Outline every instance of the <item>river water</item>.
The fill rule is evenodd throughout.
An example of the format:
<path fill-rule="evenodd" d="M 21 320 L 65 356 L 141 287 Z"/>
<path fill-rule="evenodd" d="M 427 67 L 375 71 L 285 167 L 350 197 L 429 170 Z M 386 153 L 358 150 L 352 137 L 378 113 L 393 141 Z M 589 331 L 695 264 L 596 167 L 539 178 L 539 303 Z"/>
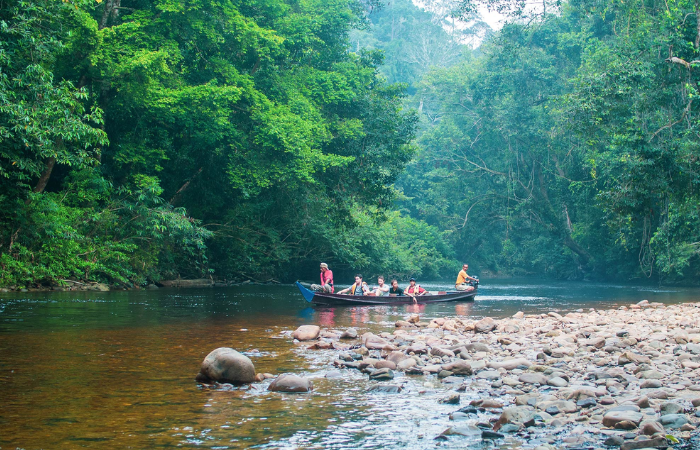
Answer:
<path fill-rule="evenodd" d="M 341 449 L 518 448 L 519 442 L 510 440 L 482 443 L 475 437 L 452 437 L 446 442 L 433 439 L 450 425 L 448 414 L 458 408 L 436 402 L 452 388 L 433 377 L 397 375 L 393 383 L 403 385 L 402 394 L 376 394 L 367 390 L 375 384 L 359 371 L 344 370 L 341 378 L 325 378 L 334 354 L 330 351 L 314 351 L 293 343 L 290 333 L 300 325 L 311 324 L 340 329 L 355 327 L 359 333 L 392 331 L 394 322 L 416 312 L 425 320 L 443 316 L 507 317 L 521 310 L 527 313 L 616 307 L 644 300 L 674 303 L 700 300 L 700 290 L 694 289 L 573 283 L 536 283 L 525 280 L 490 280 L 483 282 L 474 303 L 311 309 L 294 286 L 244 286 L 198 290 L 155 290 L 100 292 L 0 293 L 0 449 L 111 448 L 298 449 Z M 284 394 L 267 392 L 265 382 L 246 389 L 206 389 L 193 380 L 204 357 L 215 347 L 232 347 L 250 356 L 258 372 L 302 374 L 313 379 L 314 391 L 308 394 Z M 428 290 L 448 287 L 439 283 L 422 283 Z M 463 407 L 475 393 L 466 392 L 462 400 Z"/>

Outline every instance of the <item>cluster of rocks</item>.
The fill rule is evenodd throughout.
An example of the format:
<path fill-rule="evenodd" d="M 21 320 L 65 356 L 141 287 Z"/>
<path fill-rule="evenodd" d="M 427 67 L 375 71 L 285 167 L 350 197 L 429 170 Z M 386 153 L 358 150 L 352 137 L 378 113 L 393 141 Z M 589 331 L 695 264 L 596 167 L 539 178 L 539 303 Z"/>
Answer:
<path fill-rule="evenodd" d="M 294 374 L 282 374 L 276 377 L 268 373 L 256 373 L 254 365 L 247 356 L 231 348 L 222 347 L 214 350 L 207 355 L 202 363 L 200 370 L 195 379 L 197 382 L 207 385 L 221 386 L 221 384 L 242 385 L 273 379 L 267 389 L 271 391 L 295 393 L 311 391 L 314 387 L 310 379 Z"/>
<path fill-rule="evenodd" d="M 335 367 L 362 370 L 372 379 L 385 382 L 381 388 L 386 392 L 400 392 L 402 388 L 390 384 L 397 371 L 409 375 L 432 375 L 441 379 L 451 390 L 440 402 L 459 405 L 464 397 L 472 401 L 449 416 L 456 423 L 436 439 L 444 439 L 453 434 L 469 435 L 479 431 L 483 439 L 497 439 L 510 435 L 526 443 L 537 435 L 538 449 L 616 446 L 625 450 L 666 447 L 675 441 L 698 440 L 696 429 L 700 415 L 700 304 L 666 305 L 646 301 L 616 310 L 581 310 L 563 315 L 555 313 L 527 315 L 520 312 L 507 319 L 438 318 L 424 323 L 417 314 L 397 322 L 392 332 L 358 334 L 356 330 L 322 330 L 314 326 L 302 327 L 294 332 L 294 338 L 311 349 L 332 349 Z"/>

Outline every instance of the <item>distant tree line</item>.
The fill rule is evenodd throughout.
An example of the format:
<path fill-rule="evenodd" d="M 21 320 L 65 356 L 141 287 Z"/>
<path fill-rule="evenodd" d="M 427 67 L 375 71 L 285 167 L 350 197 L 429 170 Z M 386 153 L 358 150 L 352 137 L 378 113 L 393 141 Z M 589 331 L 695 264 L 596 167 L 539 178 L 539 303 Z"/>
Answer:
<path fill-rule="evenodd" d="M 440 0 L 379 2 L 372 0 L 10 0 L 0 2 L 0 285 L 25 286 L 71 279 L 103 281 L 130 286 L 169 278 L 214 276 L 221 279 L 286 280 L 315 278 L 320 260 L 329 263 L 339 277 L 354 273 L 452 278 L 463 261 L 475 271 L 508 275 L 531 274 L 568 279 L 648 279 L 670 282 L 696 282 L 700 266 L 699 135 L 700 22 L 695 1 L 544 1 L 537 7 L 515 0 Z M 502 30 L 493 33 L 477 15 L 481 7 L 497 9 L 509 18 Z"/>

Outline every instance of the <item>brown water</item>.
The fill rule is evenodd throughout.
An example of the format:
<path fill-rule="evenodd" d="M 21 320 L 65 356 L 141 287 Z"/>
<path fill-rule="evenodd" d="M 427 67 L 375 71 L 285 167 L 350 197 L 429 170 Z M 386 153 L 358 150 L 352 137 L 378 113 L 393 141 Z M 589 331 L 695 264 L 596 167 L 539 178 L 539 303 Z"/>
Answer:
<path fill-rule="evenodd" d="M 405 392 L 396 395 L 367 392 L 375 383 L 359 372 L 347 369 L 340 378 L 325 378 L 333 358 L 332 352 L 307 350 L 293 343 L 289 333 L 302 324 L 316 324 L 330 328 L 356 327 L 359 332 L 392 330 L 394 321 L 417 311 L 426 319 L 447 315 L 504 317 L 520 310 L 528 312 L 614 306 L 646 299 L 668 303 L 699 300 L 698 290 L 599 285 L 552 284 L 547 286 L 508 281 L 483 283 L 475 303 L 319 309 L 309 308 L 293 286 L 250 286 L 225 289 L 0 294 L 0 449 L 101 448 L 309 448 L 462 448 L 482 445 L 476 437 L 451 438 L 449 442 L 434 441 L 434 437 L 450 425 L 447 415 L 458 408 L 436 402 L 452 388 L 433 377 L 409 377 L 398 374 L 393 383 L 402 385 Z M 246 390 L 228 389 L 208 390 L 193 381 L 202 360 L 213 349 L 223 346 L 232 347 L 250 356 L 258 372 L 292 372 L 313 378 L 314 392 L 294 395 L 267 392 L 265 384 L 256 384 Z M 463 396 L 463 405 L 483 387 L 475 384 L 474 391 Z M 506 448 L 518 445 L 508 440 L 489 445 Z"/>

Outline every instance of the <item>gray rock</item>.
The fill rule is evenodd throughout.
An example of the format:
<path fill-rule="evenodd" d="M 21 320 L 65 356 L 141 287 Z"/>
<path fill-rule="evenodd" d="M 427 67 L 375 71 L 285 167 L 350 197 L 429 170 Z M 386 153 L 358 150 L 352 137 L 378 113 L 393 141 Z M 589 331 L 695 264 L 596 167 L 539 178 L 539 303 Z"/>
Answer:
<path fill-rule="evenodd" d="M 457 360 L 447 364 L 442 365 L 442 370 L 449 371 L 456 375 L 472 375 L 472 370 L 471 366 L 467 361 L 461 360 Z"/>
<path fill-rule="evenodd" d="M 635 450 L 647 448 L 667 448 L 668 444 L 665 437 L 652 439 L 636 441 L 625 442 L 620 446 L 620 450 Z"/>
<path fill-rule="evenodd" d="M 660 415 L 678 414 L 683 412 L 684 408 L 680 405 L 676 403 L 670 402 L 665 402 L 667 403 L 663 403 L 660 407 Z"/>
<path fill-rule="evenodd" d="M 493 430 L 498 431 L 504 425 L 509 423 L 518 425 L 522 425 L 533 417 L 534 413 L 534 409 L 529 406 L 517 406 L 513 407 L 505 408 L 498 420 L 494 425 Z"/>
<path fill-rule="evenodd" d="M 642 421 L 643 415 L 642 413 L 634 411 L 624 410 L 626 411 L 608 411 L 603 417 L 602 422 L 604 426 L 609 427 L 615 427 L 619 422 L 627 421 L 637 425 Z"/>
<path fill-rule="evenodd" d="M 358 336 L 357 330 L 354 328 L 348 328 L 340 335 L 340 339 L 356 339 Z"/>
<path fill-rule="evenodd" d="M 493 330 L 497 325 L 495 320 L 489 317 L 485 317 L 485 318 L 479 321 L 474 324 L 475 332 L 482 333 L 487 333 Z"/>
<path fill-rule="evenodd" d="M 398 393 L 402 392 L 402 387 L 397 385 L 377 385 L 368 389 L 368 392 L 393 394 Z"/>
<path fill-rule="evenodd" d="M 465 436 L 471 436 L 475 437 L 477 436 L 481 436 L 482 430 L 475 426 L 471 425 L 457 425 L 450 427 L 441 433 L 440 436 L 450 436 L 454 435 Z"/>
<path fill-rule="evenodd" d="M 375 371 L 371 374 L 370 375 L 370 379 L 377 380 L 389 380 L 394 378 L 394 376 L 392 370 L 388 368 L 382 368 Z"/>
<path fill-rule="evenodd" d="M 473 352 L 490 352 L 490 348 L 486 345 L 482 343 L 478 342 L 476 343 L 471 343 L 464 346 L 468 351 Z"/>
<path fill-rule="evenodd" d="M 638 378 L 643 379 L 649 380 L 650 379 L 663 379 L 664 375 L 660 372 L 655 370 L 646 370 L 638 373 L 637 376 Z"/>
<path fill-rule="evenodd" d="M 645 420 L 639 424 L 640 433 L 644 435 L 651 436 L 659 432 L 663 433 L 665 431 L 663 426 L 658 422 L 654 420 Z"/>
<path fill-rule="evenodd" d="M 557 377 L 550 378 L 547 382 L 548 385 L 558 387 L 565 387 L 569 384 L 566 380 L 562 378 L 557 376 Z"/>
<path fill-rule="evenodd" d="M 649 379 L 644 381 L 640 384 L 640 388 L 643 389 L 656 389 L 662 387 L 662 382 L 656 379 Z"/>
<path fill-rule="evenodd" d="M 476 377 L 480 379 L 495 380 L 500 378 L 500 374 L 498 371 L 494 370 L 483 370 L 479 372 L 478 372 L 476 376 Z"/>
<path fill-rule="evenodd" d="M 680 428 L 684 425 L 689 422 L 685 414 L 667 414 L 663 415 L 659 418 L 659 422 L 666 428 L 671 429 L 676 429 Z"/>
<path fill-rule="evenodd" d="M 399 362 L 397 365 L 397 370 L 404 371 L 406 371 L 412 368 L 417 365 L 417 363 L 413 358 L 409 358 Z"/>
<path fill-rule="evenodd" d="M 206 382 L 216 381 L 224 383 L 241 384 L 252 383 L 255 379 L 255 369 L 251 360 L 246 356 L 231 348 L 222 347 L 214 350 L 207 355 L 201 365 L 200 373 L 197 377 L 197 381 Z"/>
<path fill-rule="evenodd" d="M 292 374 L 282 374 L 271 383 L 268 388 L 269 391 L 281 392 L 296 393 L 308 392 L 313 389 L 312 383 L 309 379 Z"/>
<path fill-rule="evenodd" d="M 541 385 L 547 385 L 547 377 L 540 373 L 527 372 L 522 374 L 521 374 L 518 380 L 523 383 L 529 384 L 533 384 L 538 383 Z"/>
<path fill-rule="evenodd" d="M 588 397 L 590 398 L 585 398 L 580 400 L 576 402 L 576 405 L 581 408 L 588 408 L 593 407 L 597 405 L 597 401 L 593 398 Z"/>
<path fill-rule="evenodd" d="M 446 404 L 459 404 L 460 402 L 460 394 L 456 393 L 449 393 L 451 394 L 446 397 L 442 398 L 438 400 L 439 403 Z"/>

